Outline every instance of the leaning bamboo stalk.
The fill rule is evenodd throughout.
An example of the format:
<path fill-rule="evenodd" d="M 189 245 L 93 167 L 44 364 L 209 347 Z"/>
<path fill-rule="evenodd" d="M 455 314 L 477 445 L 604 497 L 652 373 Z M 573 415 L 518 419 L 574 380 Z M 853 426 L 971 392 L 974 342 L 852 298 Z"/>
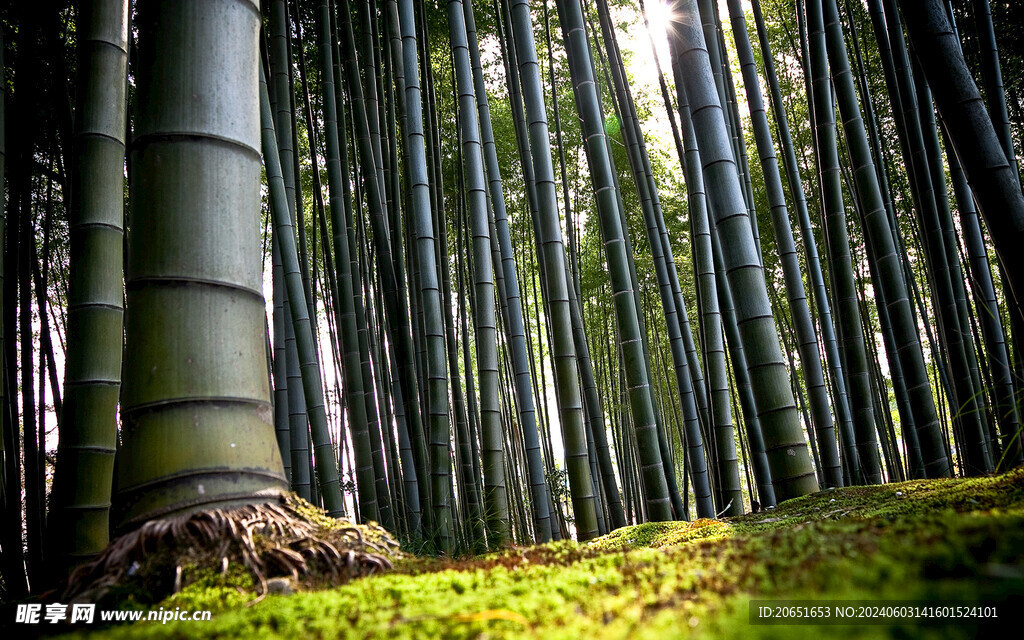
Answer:
<path fill-rule="evenodd" d="M 608 58 L 612 65 L 613 92 L 621 119 L 627 154 L 643 213 L 671 347 L 679 396 L 686 422 L 689 461 L 693 475 L 698 512 L 704 514 L 713 510 L 706 463 L 703 457 L 703 439 L 699 423 L 698 398 L 694 392 L 694 371 L 699 377 L 699 366 L 695 362 L 692 370 L 687 355 L 685 333 L 689 335 L 689 325 L 679 288 L 676 270 L 658 191 L 632 94 L 630 90 L 609 11 L 606 2 L 600 2 L 598 6 L 602 31 L 608 50 Z M 663 460 L 674 509 L 678 512 L 686 510 L 678 499 L 674 470 Z M 660 72 L 656 49 L 652 48 L 652 54 Z M 686 159 L 680 138 L 680 157 Z M 662 446 L 663 456 L 671 450 L 668 446 Z M 674 114 L 670 113 L 670 118 L 674 126 Z M 645 324 L 641 318 L 641 328 Z"/>
<path fill-rule="evenodd" d="M 698 14 L 694 0 L 684 0 L 673 3 L 681 22 L 675 23 L 679 40 L 685 92 L 690 105 L 703 170 L 708 178 L 708 192 L 723 248 L 730 288 L 737 302 L 736 317 L 750 374 L 776 496 L 779 501 L 815 492 L 817 485 L 792 390 L 789 386 L 762 268 L 735 167 L 727 142 L 728 137 L 703 34 L 696 25 Z"/>
<path fill-rule="evenodd" d="M 725 510 L 731 505 L 737 510 L 741 508 L 740 482 L 734 440 L 734 426 L 729 397 L 724 341 L 707 203 L 701 166 L 701 159 L 686 96 L 681 93 L 679 103 L 681 128 L 687 163 L 686 178 L 689 207 L 690 228 L 701 314 L 701 330 L 703 338 L 703 353 L 710 390 L 710 418 L 709 431 L 715 437 L 707 439 L 708 457 L 714 468 L 713 479 L 718 512 Z M 673 65 L 678 66 L 677 42 L 672 42 Z"/>
<path fill-rule="evenodd" d="M 900 368 L 905 379 L 916 431 L 921 444 L 929 477 L 941 477 L 948 474 L 948 462 L 941 447 L 938 420 L 924 362 L 923 351 L 907 293 L 901 265 L 879 185 L 856 95 L 835 0 L 825 0 L 823 7 L 827 31 L 828 49 L 848 149 L 854 165 L 853 177 L 864 211 L 865 231 L 870 241 L 869 247 L 879 272 L 879 279 L 900 358 Z"/>
<path fill-rule="evenodd" d="M 329 430 L 323 396 L 323 386 L 318 365 L 312 325 L 302 292 L 302 283 L 299 259 L 287 204 L 287 198 L 270 107 L 266 84 L 260 80 L 264 159 L 271 201 L 270 208 L 281 252 L 285 279 L 300 365 L 302 384 L 313 441 L 315 468 L 320 492 L 329 515 L 338 516 L 343 510 L 337 460 Z"/>
<path fill-rule="evenodd" d="M 842 477 L 832 418 L 821 364 L 822 360 L 808 306 L 774 146 L 757 75 L 752 48 L 747 33 L 745 18 L 738 0 L 729 0 L 728 5 L 758 152 L 772 215 L 772 228 L 783 269 L 787 294 L 811 408 L 812 421 L 827 486 L 842 486 Z"/>
<path fill-rule="evenodd" d="M 786 114 L 762 15 L 759 0 L 753 0 L 752 5 L 773 112 L 778 130 L 787 176 L 799 223 L 809 282 L 820 329 L 826 359 L 836 421 L 838 425 L 840 440 L 848 452 L 854 449 L 853 425 L 833 318 L 822 270 L 803 185 Z M 859 475 L 859 465 L 854 457 L 846 456 L 843 474 L 855 477 Z M 802 13 L 798 10 L 798 21 L 802 23 Z"/>
<path fill-rule="evenodd" d="M 806 7 L 807 34 L 814 117 L 814 129 L 822 195 L 823 215 L 827 230 L 828 254 L 832 275 L 832 286 L 838 313 L 840 342 L 844 355 L 844 373 L 850 389 L 850 400 L 856 440 L 856 453 L 862 474 L 854 483 L 879 483 L 881 479 L 868 374 L 867 355 L 862 320 L 858 304 L 842 186 L 836 130 L 835 109 L 829 77 L 829 68 L 822 0 L 808 0 Z"/>
<path fill-rule="evenodd" d="M 744 348 L 776 495 L 779 501 L 817 491 L 818 487 L 787 374 L 769 301 L 763 272 L 731 152 L 722 107 L 716 91 L 704 35 L 697 25 L 699 15 L 694 0 L 678 0 L 673 3 L 679 22 L 675 23 L 680 45 L 679 55 L 684 71 L 684 89 L 692 111 L 696 136 L 707 181 L 708 194 L 723 249 L 730 287 L 737 302 L 737 320 Z"/>

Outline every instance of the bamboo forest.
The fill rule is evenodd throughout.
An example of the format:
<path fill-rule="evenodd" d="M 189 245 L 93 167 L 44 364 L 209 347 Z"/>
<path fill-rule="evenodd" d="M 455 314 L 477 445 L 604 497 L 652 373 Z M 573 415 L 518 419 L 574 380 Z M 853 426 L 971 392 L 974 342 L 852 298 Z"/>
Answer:
<path fill-rule="evenodd" d="M 971 638 L 1024 622 L 1024 201 L 1024 2 L 1006 0 L 38 0 L 0 2 L 0 622 L 8 637 L 155 638 Z"/>

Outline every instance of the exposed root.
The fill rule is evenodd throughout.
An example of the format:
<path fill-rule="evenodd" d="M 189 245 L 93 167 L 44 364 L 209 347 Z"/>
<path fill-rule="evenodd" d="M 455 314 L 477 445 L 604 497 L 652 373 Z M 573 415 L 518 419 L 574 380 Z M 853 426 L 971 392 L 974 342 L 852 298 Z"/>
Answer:
<path fill-rule="evenodd" d="M 179 591 L 190 582 L 187 571 L 207 569 L 227 575 L 231 563 L 240 563 L 256 582 L 257 601 L 267 594 L 267 578 L 286 576 L 296 581 L 321 584 L 342 584 L 352 579 L 391 569 L 393 559 L 401 554 L 397 542 L 378 525 L 355 525 L 346 521 L 327 518 L 314 507 L 293 496 L 285 496 L 274 502 L 223 509 L 214 509 L 149 521 L 137 529 L 115 540 L 93 561 L 76 569 L 69 578 L 62 594 L 63 602 L 96 602 L 114 587 L 132 582 L 147 583 L 154 597 L 161 598 Z"/>

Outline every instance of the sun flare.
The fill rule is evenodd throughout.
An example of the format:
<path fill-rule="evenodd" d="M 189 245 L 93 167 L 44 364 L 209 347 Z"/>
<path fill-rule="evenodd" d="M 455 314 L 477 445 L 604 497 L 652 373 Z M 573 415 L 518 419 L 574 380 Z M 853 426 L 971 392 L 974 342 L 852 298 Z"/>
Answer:
<path fill-rule="evenodd" d="M 672 10 L 666 0 L 652 0 L 644 3 L 647 21 L 651 37 L 654 41 L 658 51 L 658 55 L 663 61 L 667 61 L 667 55 L 668 51 L 667 42 L 667 29 L 672 17 Z"/>

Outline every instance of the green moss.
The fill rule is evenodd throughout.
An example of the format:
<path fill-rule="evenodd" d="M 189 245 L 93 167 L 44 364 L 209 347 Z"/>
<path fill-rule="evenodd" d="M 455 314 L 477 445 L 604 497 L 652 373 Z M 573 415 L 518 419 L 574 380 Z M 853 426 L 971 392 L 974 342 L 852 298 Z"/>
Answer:
<path fill-rule="evenodd" d="M 180 591 L 164 599 L 159 605 L 167 609 L 179 608 L 194 610 L 208 610 L 217 613 L 237 609 L 254 599 L 253 591 L 257 588 L 252 574 L 239 565 L 229 565 L 227 572 L 215 571 L 207 568 L 189 567 L 193 580 Z"/>
<path fill-rule="evenodd" d="M 334 589 L 268 597 L 251 607 L 242 607 L 225 584 L 199 581 L 161 606 L 215 609 L 213 621 L 121 627 L 93 635 L 114 638 L 270 638 L 535 637 L 572 639 L 591 638 L 754 637 L 758 638 L 845 637 L 974 637 L 979 630 L 969 626 L 942 626 L 907 629 L 896 626 L 749 626 L 746 605 L 751 598 L 909 599 L 970 598 L 1002 605 L 1024 589 L 1024 469 L 993 478 L 917 482 L 829 491 L 786 502 L 772 511 L 724 520 L 649 524 L 623 528 L 586 545 L 563 542 L 509 549 L 479 557 L 450 560 L 411 558 L 399 560 L 393 573 L 358 580 Z"/>
<path fill-rule="evenodd" d="M 730 525 L 724 521 L 709 519 L 700 519 L 690 522 L 656 522 L 624 527 L 588 543 L 588 546 L 605 551 L 629 550 L 646 547 L 657 548 L 682 544 L 690 541 L 722 538 L 729 535 Z"/>
<path fill-rule="evenodd" d="M 393 560 L 403 555 L 399 549 L 397 543 L 387 531 L 377 523 L 373 521 L 361 524 L 344 519 L 330 517 L 321 509 L 304 500 L 295 494 L 290 494 L 287 499 L 288 506 L 306 520 L 314 525 L 318 536 L 334 541 L 331 533 L 349 529 L 357 530 L 361 539 L 377 551 Z"/>
<path fill-rule="evenodd" d="M 253 600 L 252 592 L 227 586 L 200 586 L 196 584 L 192 584 L 161 602 L 160 606 L 168 609 L 179 608 L 183 610 L 206 610 L 217 613 L 241 608 Z"/>

